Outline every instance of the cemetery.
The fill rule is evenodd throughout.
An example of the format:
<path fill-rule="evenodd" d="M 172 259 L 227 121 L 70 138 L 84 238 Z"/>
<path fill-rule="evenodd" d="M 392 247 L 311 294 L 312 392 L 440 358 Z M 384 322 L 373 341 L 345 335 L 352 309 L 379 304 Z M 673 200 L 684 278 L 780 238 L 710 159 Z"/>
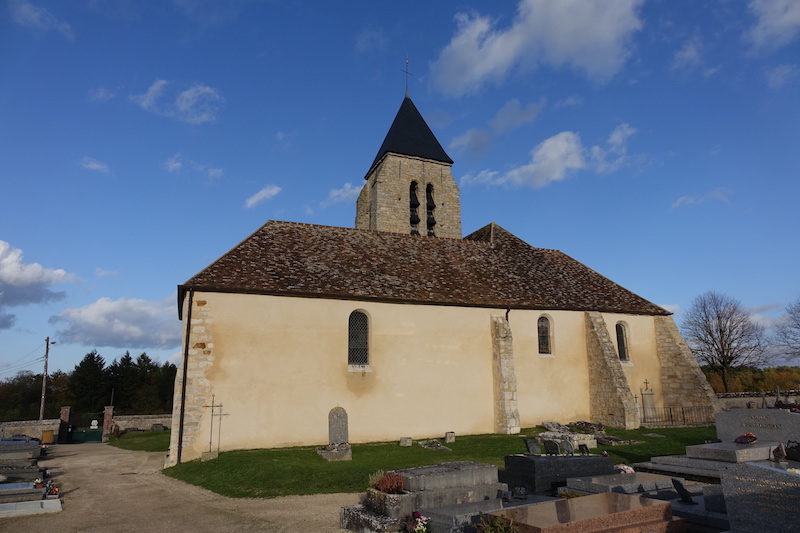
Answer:
<path fill-rule="evenodd" d="M 530 532 L 714 532 L 759 533 L 800 531 L 797 515 L 800 502 L 800 414 L 786 409 L 752 409 L 727 410 L 716 414 L 717 440 L 686 446 L 685 454 L 659 457 L 632 465 L 615 465 L 608 453 L 597 453 L 597 440 L 604 440 L 604 433 L 580 433 L 558 423 L 544 422 L 545 431 L 524 440 L 527 453 L 505 455 L 503 468 L 474 462 L 445 462 L 434 466 L 410 468 L 383 473 L 381 479 L 374 480 L 358 505 L 341 508 L 340 527 L 361 533 L 407 531 L 442 533 L 505 531 Z"/>

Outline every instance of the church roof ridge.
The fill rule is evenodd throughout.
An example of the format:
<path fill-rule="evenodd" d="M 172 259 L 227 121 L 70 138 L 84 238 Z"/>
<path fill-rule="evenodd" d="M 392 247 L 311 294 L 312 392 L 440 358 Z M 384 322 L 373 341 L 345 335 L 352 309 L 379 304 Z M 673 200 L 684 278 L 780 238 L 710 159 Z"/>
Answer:
<path fill-rule="evenodd" d="M 324 298 L 474 307 L 597 311 L 633 314 L 668 315 L 667 311 L 622 287 L 561 252 L 536 248 L 495 224 L 485 226 L 464 239 L 446 238 L 425 238 L 397 233 L 290 222 L 269 221 L 240 243 L 178 288 L 179 314 L 186 290 Z M 491 231 L 492 241 L 482 238 Z"/>
<path fill-rule="evenodd" d="M 380 148 L 364 179 L 387 153 L 393 153 L 437 161 L 450 165 L 454 162 L 447 154 L 408 95 L 406 95 L 388 131 Z"/>

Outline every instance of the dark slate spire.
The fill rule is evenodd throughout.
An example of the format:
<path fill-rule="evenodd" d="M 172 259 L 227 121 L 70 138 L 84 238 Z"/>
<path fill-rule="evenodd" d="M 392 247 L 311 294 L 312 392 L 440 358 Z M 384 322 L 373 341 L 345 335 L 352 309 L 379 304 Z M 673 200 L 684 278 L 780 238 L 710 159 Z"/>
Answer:
<path fill-rule="evenodd" d="M 387 152 L 430 159 L 448 164 L 453 163 L 440 144 L 407 94 L 370 168 L 370 171 Z"/>

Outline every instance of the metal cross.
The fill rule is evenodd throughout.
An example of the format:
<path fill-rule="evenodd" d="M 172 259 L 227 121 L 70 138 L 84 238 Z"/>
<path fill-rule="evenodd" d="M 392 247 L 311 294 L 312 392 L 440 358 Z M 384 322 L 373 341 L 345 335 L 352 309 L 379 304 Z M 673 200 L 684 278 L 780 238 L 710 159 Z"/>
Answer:
<path fill-rule="evenodd" d="M 645 385 L 645 390 L 648 390 L 649 388 L 649 381 L 646 379 L 644 383 Z"/>
<path fill-rule="evenodd" d="M 408 76 L 413 75 L 408 71 L 408 67 L 409 63 L 408 54 L 405 63 L 406 63 L 406 67 L 404 71 L 406 75 L 405 92 L 405 96 L 408 97 Z"/>

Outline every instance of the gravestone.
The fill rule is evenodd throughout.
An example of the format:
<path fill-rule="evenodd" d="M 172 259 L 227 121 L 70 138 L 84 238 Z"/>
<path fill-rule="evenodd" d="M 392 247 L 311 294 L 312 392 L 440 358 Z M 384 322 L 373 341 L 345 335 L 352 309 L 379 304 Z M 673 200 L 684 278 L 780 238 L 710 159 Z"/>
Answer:
<path fill-rule="evenodd" d="M 663 490 L 673 488 L 673 478 L 663 475 L 641 472 L 634 473 L 608 474 L 604 475 L 573 477 L 567 479 L 566 486 L 568 490 L 574 490 L 579 492 L 597 494 L 595 493 L 612 492 L 630 494 Z"/>
<path fill-rule="evenodd" d="M 532 438 L 524 438 L 525 445 L 528 453 L 530 454 L 541 455 L 541 450 L 539 445 L 536 439 Z"/>
<path fill-rule="evenodd" d="M 718 438 L 725 442 L 733 442 L 736 437 L 749 432 L 755 434 L 760 441 L 770 441 L 786 443 L 789 439 L 800 440 L 800 414 L 792 413 L 782 409 L 733 409 L 716 414 L 716 426 Z"/>
<path fill-rule="evenodd" d="M 760 441 L 753 444 L 739 444 L 731 442 L 710 443 L 706 444 L 692 445 L 685 448 L 687 458 L 726 462 L 733 463 L 740 463 L 752 461 L 760 461 L 769 459 L 771 450 L 777 443 L 763 442 Z"/>
<path fill-rule="evenodd" d="M 722 472 L 721 478 L 731 529 L 748 533 L 782 533 L 800 531 L 798 523 L 798 509 L 800 509 L 800 475 L 790 473 L 779 463 L 742 463 L 733 465 Z"/>
<path fill-rule="evenodd" d="M 328 417 L 329 443 L 327 446 L 316 448 L 317 453 L 329 461 L 346 461 L 352 459 L 352 451 L 349 442 L 348 417 L 345 409 L 341 407 L 336 407 L 330 410 Z"/>
<path fill-rule="evenodd" d="M 513 487 L 524 486 L 530 494 L 551 495 L 561 486 L 567 485 L 567 479 L 582 476 L 596 476 L 614 473 L 613 459 L 609 457 L 597 456 L 549 456 L 524 454 L 505 455 L 504 462 L 505 468 L 499 472 L 499 480 Z"/>
<path fill-rule="evenodd" d="M 580 455 L 585 456 L 586 456 L 590 455 L 590 451 L 587 445 L 585 444 L 581 444 L 580 443 L 579 448 Z"/>
<path fill-rule="evenodd" d="M 445 435 L 445 443 L 454 443 L 455 441 L 455 433 L 453 432 L 447 432 Z"/>
<path fill-rule="evenodd" d="M 412 438 L 410 437 L 404 437 L 400 439 L 399 444 L 402 447 L 408 447 L 412 446 L 413 442 Z"/>
<path fill-rule="evenodd" d="M 785 447 L 786 455 L 787 459 L 800 462 L 800 442 L 789 439 Z"/>
<path fill-rule="evenodd" d="M 546 455 L 551 456 L 559 456 L 560 452 L 559 446 L 557 442 L 552 440 L 546 440 L 543 442 L 545 449 Z"/>
<path fill-rule="evenodd" d="M 782 442 L 772 450 L 772 455 L 771 460 L 775 462 L 784 462 L 787 456 L 785 447 Z"/>
<path fill-rule="evenodd" d="M 562 440 L 560 444 L 560 446 L 565 456 L 574 456 L 574 447 L 572 443 L 568 440 Z"/>

